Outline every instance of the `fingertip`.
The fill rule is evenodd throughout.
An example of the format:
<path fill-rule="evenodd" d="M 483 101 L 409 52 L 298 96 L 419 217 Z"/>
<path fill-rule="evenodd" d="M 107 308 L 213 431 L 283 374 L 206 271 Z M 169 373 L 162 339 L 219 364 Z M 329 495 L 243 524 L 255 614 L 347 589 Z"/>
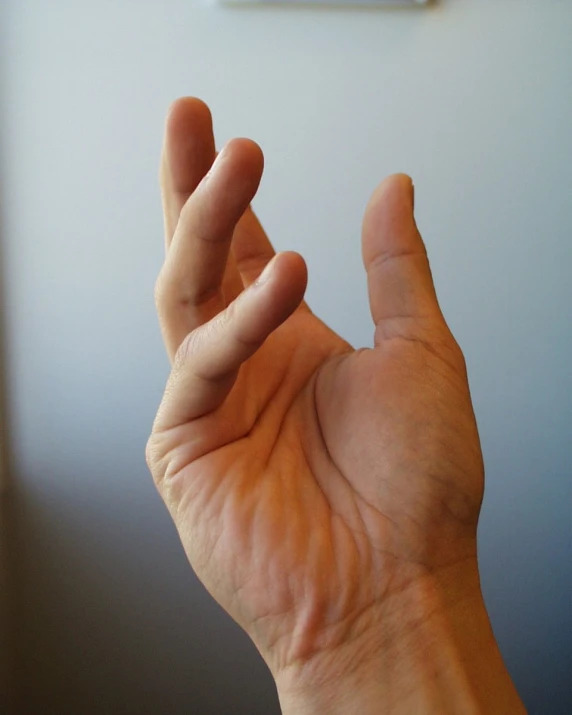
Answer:
<path fill-rule="evenodd" d="M 278 266 L 282 282 L 303 295 L 307 287 L 308 275 L 308 270 L 307 265 L 303 257 L 298 253 L 294 251 L 286 251 L 278 253 L 275 259 Z"/>
<path fill-rule="evenodd" d="M 303 257 L 296 252 L 290 251 L 278 253 L 275 259 L 275 272 L 278 276 L 277 281 L 277 291 L 280 296 L 283 307 L 283 320 L 296 310 L 303 300 L 307 288 L 308 278 L 308 271 L 306 263 Z"/>
<path fill-rule="evenodd" d="M 225 160 L 231 157 L 233 162 L 249 173 L 262 175 L 264 168 L 264 154 L 259 144 L 248 138 L 238 137 L 230 140 L 223 148 L 219 156 Z"/>
<path fill-rule="evenodd" d="M 397 173 L 390 176 L 383 180 L 374 191 L 368 203 L 366 212 L 376 207 L 379 203 L 388 204 L 394 204 L 402 201 L 407 198 L 412 209 L 413 204 L 413 194 L 414 190 L 413 181 L 409 175 L 402 173 Z"/>
<path fill-rule="evenodd" d="M 277 278 L 285 285 L 293 286 L 302 285 L 305 290 L 307 282 L 307 266 L 302 256 L 296 252 L 290 251 L 277 253 L 266 265 L 264 269 L 253 283 L 253 287 L 259 287 Z"/>
<path fill-rule="evenodd" d="M 292 253 L 291 265 L 295 266 L 299 296 L 298 304 L 299 303 L 304 300 L 308 284 L 308 268 L 304 259 L 300 254 Z"/>
<path fill-rule="evenodd" d="M 294 251 L 285 251 L 278 253 L 277 258 L 280 262 L 282 273 L 289 278 L 292 279 L 296 278 L 297 281 L 307 282 L 308 272 L 307 265 L 302 255 Z"/>
<path fill-rule="evenodd" d="M 172 102 L 167 111 L 166 120 L 166 128 L 168 134 L 187 128 L 191 122 L 194 126 L 199 122 L 212 126 L 212 115 L 209 107 L 202 99 L 195 97 L 190 96 L 179 98 Z"/>
<path fill-rule="evenodd" d="M 260 290 L 265 295 L 264 302 L 268 308 L 270 317 L 269 322 L 272 326 L 272 330 L 282 323 L 296 310 L 303 300 L 307 285 L 307 266 L 301 255 L 295 252 L 288 251 L 278 254 L 269 262 L 260 276 L 251 286 L 254 297 Z"/>
<path fill-rule="evenodd" d="M 411 177 L 406 174 L 394 174 L 386 179 L 376 188 L 369 201 L 364 215 L 362 251 L 366 263 L 378 252 L 390 253 L 412 240 L 416 243 L 420 240 L 415 222 L 413 208 L 413 183 Z"/>
<path fill-rule="evenodd" d="M 189 195 L 211 166 L 215 155 L 212 115 L 209 108 L 202 100 L 192 97 L 184 97 L 173 102 L 169 108 L 166 119 L 162 155 L 159 176 L 162 187 L 176 193 Z M 172 220 L 176 221 L 182 202 L 178 200 Z"/>
<path fill-rule="evenodd" d="M 219 153 L 210 169 L 205 176 L 205 181 L 210 182 L 214 181 L 220 186 L 224 186 L 223 193 L 231 192 L 241 197 L 241 204 L 245 196 L 246 204 L 241 210 L 241 214 L 245 211 L 257 192 L 262 176 L 264 168 L 264 157 L 261 149 L 257 143 L 249 139 L 236 138 L 230 140 Z"/>

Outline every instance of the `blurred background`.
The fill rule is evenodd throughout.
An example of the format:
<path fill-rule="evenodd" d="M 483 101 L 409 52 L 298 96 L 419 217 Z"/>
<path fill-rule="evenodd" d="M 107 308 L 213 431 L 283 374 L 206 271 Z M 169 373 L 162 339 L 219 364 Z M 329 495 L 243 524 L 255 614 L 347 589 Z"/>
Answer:
<path fill-rule="evenodd" d="M 372 337 L 360 251 L 360 221 L 370 192 L 387 173 L 404 170 L 415 178 L 418 222 L 425 236 L 443 309 L 466 354 L 487 467 L 487 489 L 479 537 L 483 584 L 493 624 L 509 669 L 531 713 L 566 715 L 572 712 L 571 495 L 572 449 L 572 3 L 561 0 L 444 0 L 416 10 L 229 8 L 204 0 L 0 0 L 0 218 L 4 394 L 3 433 L 9 459 L 9 488 L 3 499 L 0 581 L 2 687 L 18 715 L 200 715 L 279 713 L 273 682 L 249 640 L 209 598 L 190 569 L 145 465 L 144 447 L 168 372 L 153 307 L 153 285 L 162 261 L 163 241 L 157 177 L 164 116 L 171 100 L 182 95 L 199 95 L 212 106 L 219 145 L 236 134 L 252 137 L 264 147 L 267 169 L 255 206 L 278 248 L 300 250 L 310 266 L 310 306 L 355 346 L 371 345 Z"/>

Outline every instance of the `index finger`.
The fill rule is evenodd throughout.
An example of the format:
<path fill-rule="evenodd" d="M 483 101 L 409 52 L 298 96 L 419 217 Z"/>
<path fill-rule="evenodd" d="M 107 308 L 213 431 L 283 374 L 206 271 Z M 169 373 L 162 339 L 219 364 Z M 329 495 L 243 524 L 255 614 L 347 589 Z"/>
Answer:
<path fill-rule="evenodd" d="M 160 171 L 160 179 L 164 218 L 166 250 L 170 246 L 183 206 L 211 167 L 215 157 L 215 146 L 211 113 L 207 105 L 197 98 L 185 97 L 174 102 L 167 115 Z"/>

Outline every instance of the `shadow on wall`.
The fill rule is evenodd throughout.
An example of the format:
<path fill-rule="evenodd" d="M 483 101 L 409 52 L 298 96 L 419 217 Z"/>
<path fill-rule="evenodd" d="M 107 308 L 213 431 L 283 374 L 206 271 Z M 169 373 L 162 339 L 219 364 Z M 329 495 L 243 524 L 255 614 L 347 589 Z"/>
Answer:
<path fill-rule="evenodd" d="M 101 514 L 104 507 L 93 493 L 88 493 L 81 507 L 73 500 L 73 515 L 65 487 L 48 495 L 23 488 L 20 479 L 15 506 L 15 545 L 18 558 L 17 585 L 19 597 L 17 619 L 18 715 L 155 715 L 159 713 L 215 715 L 238 713 L 280 715 L 273 681 L 251 642 L 219 608 L 192 574 L 167 514 L 158 524 L 156 503 L 138 513 L 138 525 L 122 506 L 102 526 Z M 56 484 L 56 475 L 48 475 L 49 483 Z M 142 535 L 145 528 L 153 534 Z"/>
<path fill-rule="evenodd" d="M 1 110 L 3 105 L 0 101 L 0 712 L 10 715 L 14 712 L 14 694 L 13 639 L 12 578 L 10 541 L 12 501 L 7 489 L 8 485 L 9 469 L 8 449 L 9 445 L 7 413 L 7 395 L 6 388 L 8 384 L 6 372 L 5 318 L 6 314 L 4 307 L 6 303 L 4 249 L 4 231 L 2 155 L 2 130 L 4 119 Z M 0 70 L 5 66 L 2 50 L 5 45 L 2 29 L 5 25 L 2 21 L 2 7 L 0 7 Z M 3 96 L 4 78 L 0 71 L 0 96 Z"/>
<path fill-rule="evenodd" d="M 0 313 L 0 712 L 10 715 L 14 710 L 14 637 L 13 629 L 14 623 L 13 552 L 11 548 L 12 538 L 12 527 L 13 497 L 10 489 L 9 426 L 7 415 L 7 387 L 9 383 L 7 377 L 6 360 L 5 327 L 4 322 L 6 314 L 4 310 L 6 295 L 5 290 L 3 253 L 2 192 L 1 173 L 0 176 L 0 305 L 2 309 Z"/>
<path fill-rule="evenodd" d="M 13 553 L 11 548 L 13 499 L 9 489 L 10 465 L 9 450 L 10 444 L 7 411 L 8 398 L 7 389 L 9 382 L 7 378 L 6 341 L 6 304 L 4 246 L 5 235 L 4 226 L 4 210 L 3 141 L 3 130 L 5 123 L 2 109 L 3 105 L 0 101 L 0 712 L 10 715 L 15 712 L 14 622 Z M 3 50 L 6 46 L 3 17 L 3 9 L 0 5 L 0 98 L 4 93 L 5 78 L 1 70 L 6 66 Z"/>

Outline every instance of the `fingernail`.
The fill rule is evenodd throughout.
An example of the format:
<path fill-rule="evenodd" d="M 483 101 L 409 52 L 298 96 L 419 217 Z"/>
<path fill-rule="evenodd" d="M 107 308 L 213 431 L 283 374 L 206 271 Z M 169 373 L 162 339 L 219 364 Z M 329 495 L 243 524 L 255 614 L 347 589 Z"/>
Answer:
<path fill-rule="evenodd" d="M 255 286 L 260 286 L 268 281 L 274 271 L 275 258 L 273 258 L 265 267 L 261 274 L 258 277 L 255 282 Z"/>
<path fill-rule="evenodd" d="M 226 145 L 216 156 L 214 161 L 209 170 L 205 176 L 205 179 L 208 180 L 211 176 L 217 169 L 218 166 L 224 158 L 226 153 Z"/>
<path fill-rule="evenodd" d="M 415 186 L 412 180 L 411 185 L 411 191 L 412 207 L 414 211 L 415 209 Z"/>

